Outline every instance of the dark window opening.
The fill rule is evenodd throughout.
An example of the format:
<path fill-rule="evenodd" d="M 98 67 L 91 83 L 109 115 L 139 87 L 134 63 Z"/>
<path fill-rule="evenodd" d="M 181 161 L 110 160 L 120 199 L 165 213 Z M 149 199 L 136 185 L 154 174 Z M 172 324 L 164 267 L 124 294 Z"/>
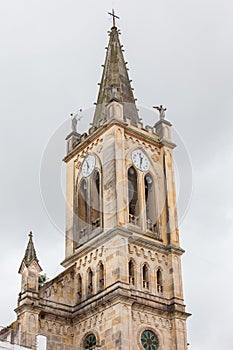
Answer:
<path fill-rule="evenodd" d="M 88 184 L 86 180 L 84 179 L 83 179 L 80 184 L 80 186 L 78 194 L 78 215 L 79 229 L 80 235 L 81 237 L 87 233 L 88 229 L 89 220 L 88 209 Z"/>
<path fill-rule="evenodd" d="M 100 180 L 100 175 L 98 171 L 95 171 L 92 177 L 91 192 L 91 218 L 92 228 L 96 228 L 101 226 L 101 199 Z"/>
<path fill-rule="evenodd" d="M 143 288 L 149 289 L 149 272 L 148 268 L 146 264 L 144 264 L 143 267 Z"/>
<path fill-rule="evenodd" d="M 104 289 L 104 267 L 101 261 L 98 266 L 98 290 L 101 291 Z"/>
<path fill-rule="evenodd" d="M 162 273 L 160 269 L 158 269 L 157 272 L 157 277 L 156 275 L 157 279 L 157 290 L 159 293 L 163 293 L 163 286 L 162 277 Z"/>
<path fill-rule="evenodd" d="M 82 279 L 80 275 L 81 274 L 78 274 L 77 281 L 78 286 L 77 288 L 78 300 L 81 300 L 82 298 Z"/>
<path fill-rule="evenodd" d="M 139 212 L 138 193 L 137 178 L 137 174 L 134 168 L 132 167 L 130 167 L 128 171 L 128 193 L 129 213 L 129 222 L 135 225 L 138 225 L 139 221 Z"/>
<path fill-rule="evenodd" d="M 134 285 L 135 285 L 135 271 L 134 264 L 132 260 L 130 260 L 128 265 L 129 271 L 129 284 Z"/>
<path fill-rule="evenodd" d="M 93 293 L 93 273 L 91 269 L 88 270 L 87 283 L 87 292 L 88 296 L 92 295 Z"/>

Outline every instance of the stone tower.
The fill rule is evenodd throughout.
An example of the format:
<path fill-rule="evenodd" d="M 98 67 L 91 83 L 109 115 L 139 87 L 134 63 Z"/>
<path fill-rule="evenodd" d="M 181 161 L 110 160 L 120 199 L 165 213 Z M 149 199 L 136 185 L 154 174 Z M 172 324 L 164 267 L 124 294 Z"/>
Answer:
<path fill-rule="evenodd" d="M 79 332 L 75 334 L 77 343 L 91 334 L 97 344 L 106 349 L 138 349 L 187 350 L 186 327 L 187 315 L 183 300 L 181 266 L 180 258 L 184 251 L 180 247 L 177 223 L 176 200 L 172 153 L 174 146 L 170 134 L 171 124 L 164 119 L 164 110 L 162 106 L 158 107 L 161 119 L 152 127 L 143 127 L 139 117 L 120 43 L 118 29 L 114 26 L 111 30 L 93 123 L 88 136 L 83 141 L 81 137 L 65 159 L 67 166 L 67 205 L 66 258 L 62 265 L 68 269 L 75 264 L 77 291 L 77 313 L 79 321 L 78 326 Z M 101 322 L 96 321 L 101 317 Z"/>
<path fill-rule="evenodd" d="M 66 181 L 67 204 L 66 213 L 66 256 L 62 263 L 64 271 L 38 289 L 29 279 L 31 269 L 36 279 L 40 269 L 33 246 L 29 259 L 24 259 L 19 272 L 23 275 L 22 289 L 17 310 L 18 319 L 14 326 L 17 339 L 17 330 L 30 328 L 30 336 L 23 338 L 22 345 L 34 346 L 33 335 L 40 334 L 47 336 L 47 349 L 59 349 L 148 350 L 187 350 L 186 320 L 189 315 L 185 310 L 182 287 L 181 256 L 184 251 L 180 246 L 177 219 L 175 186 L 172 154 L 174 146 L 170 134 L 171 124 L 165 119 L 163 106 L 158 107 L 161 119 L 153 126 L 144 127 L 139 117 L 120 42 L 118 29 L 114 25 L 110 32 L 110 36 L 98 98 L 92 125 L 88 132 L 82 135 L 78 133 L 75 126 L 67 138 L 67 155 L 64 160 L 67 168 Z M 33 320 L 33 328 L 29 326 L 29 319 Z"/>

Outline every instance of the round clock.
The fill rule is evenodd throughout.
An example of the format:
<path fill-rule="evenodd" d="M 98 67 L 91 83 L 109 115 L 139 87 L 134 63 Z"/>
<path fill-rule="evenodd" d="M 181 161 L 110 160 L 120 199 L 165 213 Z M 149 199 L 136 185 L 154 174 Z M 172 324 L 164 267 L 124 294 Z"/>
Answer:
<path fill-rule="evenodd" d="M 84 160 L 82 166 L 82 175 L 86 177 L 90 175 L 94 169 L 95 165 L 95 157 L 92 155 L 88 155 Z"/>
<path fill-rule="evenodd" d="M 144 171 L 148 171 L 150 165 L 149 160 L 142 150 L 138 149 L 132 152 L 132 160 L 134 164 L 139 170 Z"/>

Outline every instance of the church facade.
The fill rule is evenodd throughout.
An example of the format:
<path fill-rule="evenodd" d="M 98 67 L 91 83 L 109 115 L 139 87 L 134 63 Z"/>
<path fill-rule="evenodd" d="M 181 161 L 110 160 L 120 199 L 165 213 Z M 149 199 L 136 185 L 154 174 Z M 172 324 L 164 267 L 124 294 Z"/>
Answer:
<path fill-rule="evenodd" d="M 187 350 L 186 320 L 189 315 L 185 310 L 183 295 L 181 265 L 181 257 L 184 252 L 180 245 L 177 217 L 175 185 L 172 153 L 175 146 L 171 138 L 171 124 L 165 118 L 165 109 L 161 106 L 157 107 L 160 117 L 156 125 L 144 127 L 138 113 L 119 37 L 119 32 L 115 25 L 111 29 L 99 93 L 92 125 L 88 132 L 81 135 L 77 132 L 75 119 L 73 120 L 72 131 L 67 137 L 67 154 L 64 160 L 66 164 L 66 254 L 63 263 L 64 271 L 54 278 L 39 287 L 38 277 L 42 269 L 37 258 L 31 234 L 19 272 L 22 277 L 21 289 L 16 310 L 17 320 L 5 332 L 6 336 L 11 330 L 11 341 L 36 350 L 36 336 L 40 334 L 46 337 L 48 350 L 98 349 L 107 350 Z"/>

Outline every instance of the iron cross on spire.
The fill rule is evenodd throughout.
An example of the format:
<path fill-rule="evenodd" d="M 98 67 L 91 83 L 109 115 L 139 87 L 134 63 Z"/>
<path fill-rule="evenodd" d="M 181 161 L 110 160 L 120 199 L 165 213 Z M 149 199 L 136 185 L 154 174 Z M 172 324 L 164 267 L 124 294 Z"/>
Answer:
<path fill-rule="evenodd" d="M 112 13 L 108 12 L 110 13 L 107 13 L 113 17 L 113 27 L 116 27 L 116 18 L 119 19 L 120 19 L 116 14 L 115 16 L 115 12 L 113 8 L 112 11 Z"/>

